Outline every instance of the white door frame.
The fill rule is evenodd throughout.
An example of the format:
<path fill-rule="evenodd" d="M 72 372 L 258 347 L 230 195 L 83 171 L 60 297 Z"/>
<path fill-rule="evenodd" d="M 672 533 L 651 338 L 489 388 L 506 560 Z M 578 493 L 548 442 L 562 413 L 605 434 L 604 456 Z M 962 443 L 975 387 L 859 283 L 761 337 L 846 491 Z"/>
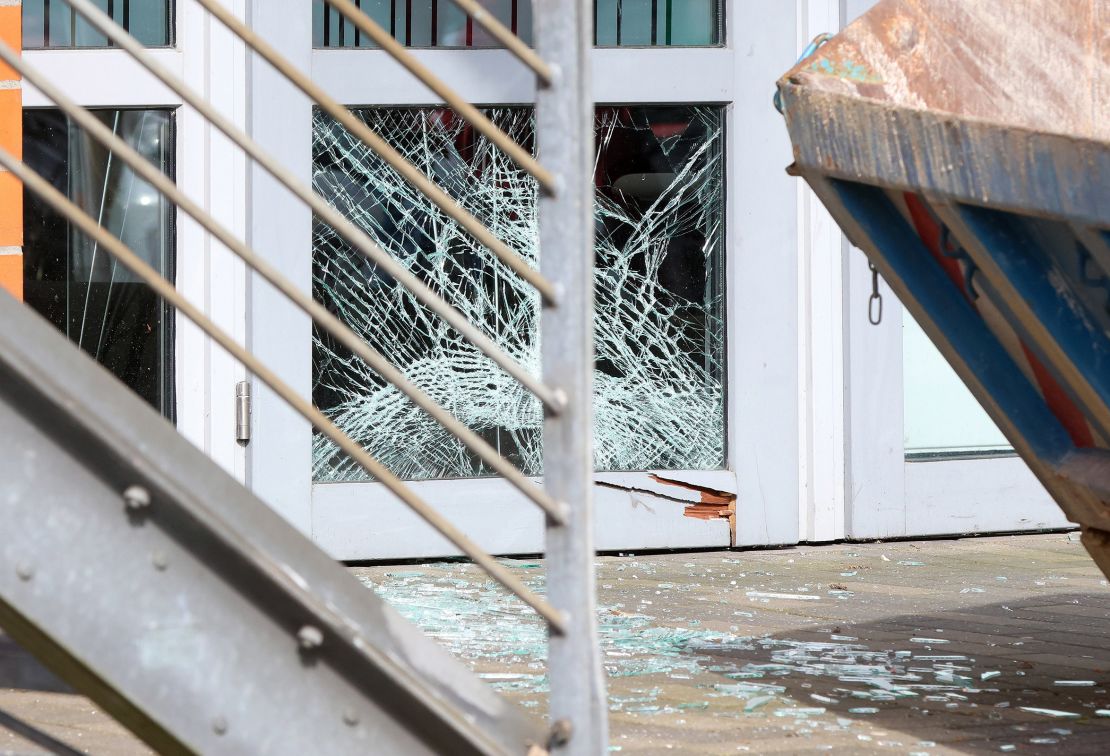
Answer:
<path fill-rule="evenodd" d="M 66 49 L 27 50 L 23 54 L 28 64 L 43 72 L 70 97 L 85 107 L 174 109 L 175 116 L 175 159 L 177 184 L 197 202 L 238 234 L 244 231 L 245 184 L 244 159 L 201 118 L 127 54 L 117 49 Z M 175 376 L 177 425 L 182 434 L 236 476 L 244 475 L 244 452 L 235 442 L 234 388 L 244 374 L 240 366 L 212 344 L 197 327 L 178 314 L 175 323 Z M 175 46 L 150 50 L 153 56 L 232 117 L 242 121 L 246 103 L 242 48 L 220 26 L 209 22 L 203 9 L 192 0 L 176 0 Z M 245 336 L 245 304 L 242 265 L 182 212 L 176 211 L 176 281 L 178 289 L 209 316 L 240 340 Z M 22 100 L 25 108 L 54 107 L 37 89 L 25 83 Z M 241 14 L 244 0 L 225 0 L 226 5 Z"/>
<path fill-rule="evenodd" d="M 847 277 L 844 291 L 847 403 L 846 475 L 843 490 L 834 494 L 844 496 L 843 530 L 819 531 L 815 540 L 886 538 L 1056 528 L 1068 525 L 1061 512 L 1019 457 L 1001 456 L 973 459 L 943 458 L 912 460 L 906 459 L 904 436 L 903 308 L 883 281 L 879 282 L 885 308 L 881 325 L 870 325 L 867 308 L 873 282 L 864 256 L 839 235 L 847 258 Z M 843 0 L 842 18 L 851 21 L 874 4 L 874 0 Z"/>
<path fill-rule="evenodd" d="M 723 104 L 726 112 L 727 410 L 727 470 L 663 472 L 656 478 L 649 472 L 598 475 L 598 547 L 605 550 L 732 545 L 734 539 L 729 520 L 684 517 L 685 510 L 708 495 L 700 488 L 739 496 L 736 543 L 792 543 L 798 540 L 798 498 L 797 347 L 796 186 L 783 171 L 791 154 L 784 127 L 770 105 L 776 78 L 796 56 L 795 9 L 778 6 L 756 9 L 742 0 L 726 0 L 726 45 L 718 48 L 598 49 L 593 54 L 595 101 L 605 104 L 662 103 Z M 311 431 L 260 387 L 255 390 L 255 436 L 250 448 L 250 479 L 255 490 L 336 557 L 351 559 L 447 555 L 455 552 L 375 483 L 311 484 Z M 299 0 L 250 0 L 254 28 L 299 65 L 311 67 L 314 80 L 341 102 L 361 106 L 438 104 L 434 98 L 379 50 L 311 50 L 310 5 Z M 418 481 L 413 487 L 491 552 L 530 553 L 542 551 L 543 526 L 535 509 L 501 480 Z M 306 290 L 311 286 L 310 214 L 258 172 L 251 172 L 251 242 Z M 306 180 L 310 180 L 311 109 L 261 62 L 250 65 L 252 134 Z M 414 54 L 470 101 L 494 105 L 532 102 L 535 86 L 525 70 L 501 50 L 426 50 Z M 256 284 L 251 291 L 250 337 L 253 350 L 307 396 L 312 389 L 309 322 Z"/>
<path fill-rule="evenodd" d="M 769 105 L 775 82 L 810 38 L 861 12 L 871 0 L 803 0 L 757 8 L 743 0 L 726 0 L 726 44 L 720 48 L 600 49 L 593 53 L 595 97 L 599 103 L 718 103 L 726 111 L 727 470 L 716 471 L 604 474 L 599 476 L 597 542 L 603 550 L 744 545 L 1063 527 L 1066 521 L 1020 460 L 1013 458 L 907 461 L 903 450 L 902 309 L 883 283 L 884 319 L 879 327 L 866 322 L 871 273 L 806 188 L 783 172 L 792 155 L 783 123 Z M 451 553 L 434 534 L 370 484 L 311 484 L 311 429 L 256 382 L 253 440 L 246 450 L 235 443 L 234 387 L 245 371 L 180 316 L 176 324 L 177 417 L 182 433 L 338 557 L 430 556 Z M 84 106 L 174 108 L 178 185 L 309 291 L 311 286 L 311 214 L 179 99 L 119 50 L 27 50 L 24 56 Z M 177 0 L 176 45 L 151 52 L 301 175 L 311 179 L 311 105 L 191 0 Z M 263 283 L 248 277 L 238 261 L 181 212 L 177 213 L 177 287 L 306 396 L 312 392 L 309 320 Z M 229 6 L 343 102 L 364 105 L 432 105 L 434 99 L 379 51 L 311 49 L 311 5 L 303 0 L 224 0 Z M 499 480 L 420 482 L 416 487 L 495 553 L 542 551 L 542 524 L 534 509 Z M 491 104 L 532 101 L 532 78 L 505 53 L 495 50 L 434 50 L 415 54 L 473 101 Z M 682 516 L 703 497 L 700 488 L 737 495 L 735 523 Z M 51 106 L 40 93 L 26 85 L 24 107 Z"/>

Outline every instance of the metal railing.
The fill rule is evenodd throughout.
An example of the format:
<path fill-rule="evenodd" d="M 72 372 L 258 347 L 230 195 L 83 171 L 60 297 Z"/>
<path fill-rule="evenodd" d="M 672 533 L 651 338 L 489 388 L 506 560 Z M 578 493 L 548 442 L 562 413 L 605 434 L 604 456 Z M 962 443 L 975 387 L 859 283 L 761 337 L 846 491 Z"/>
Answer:
<path fill-rule="evenodd" d="M 8 152 L 0 150 L 0 164 L 207 334 L 298 413 L 470 559 L 544 618 L 550 631 L 549 669 L 553 746 L 567 753 L 597 754 L 607 749 L 604 690 L 596 631 L 592 525 L 592 204 L 580 198 L 592 192 L 592 103 L 588 95 L 586 53 L 591 36 L 592 3 L 585 0 L 543 3 L 536 9 L 537 54 L 472 0 L 455 1 L 537 75 L 537 146 L 543 164 L 436 77 L 349 0 L 325 0 L 537 180 L 539 185 L 540 269 L 536 270 L 351 112 L 328 95 L 278 51 L 215 0 L 195 0 L 257 54 L 378 155 L 438 207 L 540 293 L 544 307 L 541 320 L 542 378 L 535 377 L 351 222 L 168 69 L 159 64 L 139 42 L 89 0 L 70 0 L 73 8 L 97 30 L 183 99 L 356 249 L 413 294 L 540 400 L 545 410 L 544 487 L 538 486 L 490 445 L 422 391 L 357 334 L 183 192 L 155 166 L 1 41 L 0 57 L 86 131 L 283 294 L 322 328 L 456 437 L 546 514 L 549 595 L 540 597 L 419 496 L 413 490 L 180 293 L 148 263 L 48 181 Z"/>

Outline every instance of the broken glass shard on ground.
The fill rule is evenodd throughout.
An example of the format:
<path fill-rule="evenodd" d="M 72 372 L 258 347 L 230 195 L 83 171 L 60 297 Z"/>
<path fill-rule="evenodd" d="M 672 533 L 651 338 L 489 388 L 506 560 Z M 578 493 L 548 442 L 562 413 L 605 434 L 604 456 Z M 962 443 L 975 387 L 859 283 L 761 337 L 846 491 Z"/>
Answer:
<path fill-rule="evenodd" d="M 604 107 L 597 111 L 595 380 L 596 466 L 603 470 L 716 469 L 724 464 L 724 375 L 721 111 L 712 107 Z M 342 127 L 318 111 L 314 120 L 314 185 L 317 191 L 396 259 L 475 324 L 514 360 L 537 374 L 539 296 Z M 528 474 L 541 474 L 541 408 L 537 400 L 323 223 L 314 227 L 313 295 L 395 365 L 413 382 Z M 356 114 L 531 264 L 537 265 L 536 182 L 454 114 L 441 109 L 367 109 Z M 314 332 L 314 400 L 332 421 L 403 479 L 427 479 L 487 476 L 487 467 L 439 425 L 324 332 Z M 365 473 L 323 436 L 314 441 L 314 478 L 325 483 L 366 479 Z M 492 120 L 526 149 L 534 148 L 533 112 L 522 107 L 486 110 Z"/>

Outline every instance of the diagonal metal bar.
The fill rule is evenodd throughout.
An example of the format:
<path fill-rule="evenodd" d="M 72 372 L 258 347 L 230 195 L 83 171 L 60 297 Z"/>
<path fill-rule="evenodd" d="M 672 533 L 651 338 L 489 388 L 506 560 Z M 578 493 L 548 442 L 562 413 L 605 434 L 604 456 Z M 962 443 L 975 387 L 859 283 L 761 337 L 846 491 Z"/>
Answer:
<path fill-rule="evenodd" d="M 1103 231 L 1077 223 L 1071 223 L 1071 229 L 1093 258 L 1105 276 L 1110 277 L 1110 232 Z"/>
<path fill-rule="evenodd" d="M 549 195 L 555 195 L 558 190 L 558 180 L 525 150 L 494 124 L 474 106 L 455 92 L 419 61 L 400 43 L 349 0 L 324 0 L 337 10 L 445 102 L 450 107 L 514 161 L 518 166 L 537 179 L 542 189 Z"/>
<path fill-rule="evenodd" d="M 418 496 L 402 481 L 333 423 L 310 402 L 300 396 L 284 381 L 179 293 L 174 286 L 121 241 L 103 228 L 86 212 L 71 201 L 39 174 L 4 150 L 0 150 L 0 163 L 33 192 L 49 204 L 78 229 L 110 252 L 115 258 L 152 288 L 154 292 L 195 324 L 270 388 L 300 415 L 314 426 L 464 554 L 485 570 L 490 576 L 531 607 L 547 621 L 552 632 L 561 635 L 565 627 L 564 617 Z"/>
<path fill-rule="evenodd" d="M 6 729 L 18 736 L 44 749 L 48 753 L 58 756 L 80 756 L 82 752 L 55 738 L 48 733 L 0 709 L 0 728 Z"/>
<path fill-rule="evenodd" d="M 523 260 L 520 255 L 499 239 L 480 221 L 464 208 L 347 108 L 329 95 L 257 33 L 235 16 L 230 10 L 214 0 L 196 0 L 209 12 L 305 94 L 375 152 L 407 181 L 431 200 L 434 204 L 498 257 L 505 265 L 539 291 L 545 302 L 550 305 L 555 304 L 555 288 L 542 274 Z"/>
<path fill-rule="evenodd" d="M 186 195 L 169 178 L 85 109 L 69 98 L 40 72 L 20 58 L 10 47 L 0 40 L 0 59 L 14 69 L 121 160 L 194 219 L 248 265 L 261 275 L 368 365 L 401 391 L 472 450 L 485 462 L 544 510 L 548 517 L 557 522 L 565 521 L 565 508 L 505 459 L 489 444 L 407 379 L 401 372 L 322 305 L 300 290 L 274 266 L 255 252 Z"/>
<path fill-rule="evenodd" d="M 1083 410 L 1092 426 L 1105 437 L 1110 435 L 1110 357 L 1110 338 L 1097 326 L 1059 302 L 1061 295 L 1053 282 L 1052 268 L 1027 251 L 1034 248 L 1018 228 L 1001 220 L 999 212 L 946 201 L 939 197 L 930 197 L 930 204 L 940 219 L 950 228 L 997 294 L 995 301 L 1018 331 L 1027 337 L 1029 346 L 1038 353 L 1066 390 Z"/>
<path fill-rule="evenodd" d="M 368 235 L 340 213 L 264 150 L 247 133 L 217 111 L 201 96 L 153 58 L 142 45 L 88 0 L 70 0 L 72 7 L 118 47 L 127 53 L 204 117 L 291 192 L 312 209 L 314 213 L 364 256 L 412 292 L 422 303 L 456 329 L 459 333 L 540 400 L 549 414 L 558 415 L 566 400 L 561 393 L 545 385 L 511 357 L 454 308 L 376 244 Z"/>
<path fill-rule="evenodd" d="M 0 627 L 74 689 L 90 697 L 159 754 L 354 754 L 368 751 L 418 755 L 499 756 L 527 753 L 531 745 L 548 742 L 543 726 L 495 693 L 443 647 L 420 631 L 177 432 L 169 422 L 33 310 L 0 291 L 0 479 L 5 483 L 0 509 L 6 539 L 0 558 Z M 73 580 L 72 564 L 80 564 L 80 580 Z"/>
<path fill-rule="evenodd" d="M 543 86 L 550 86 L 555 78 L 555 71 L 531 48 L 515 33 L 475 0 L 450 0 L 481 26 L 496 40 L 534 72 Z"/>

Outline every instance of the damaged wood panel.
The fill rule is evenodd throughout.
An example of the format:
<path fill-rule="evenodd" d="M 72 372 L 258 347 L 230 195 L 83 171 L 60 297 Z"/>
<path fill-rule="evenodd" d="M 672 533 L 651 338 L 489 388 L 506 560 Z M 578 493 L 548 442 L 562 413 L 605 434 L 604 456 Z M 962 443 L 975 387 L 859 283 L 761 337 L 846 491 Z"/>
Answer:
<path fill-rule="evenodd" d="M 599 487 L 620 490 L 673 502 L 684 504 L 683 517 L 704 520 L 725 520 L 729 523 L 730 543 L 735 543 L 735 522 L 737 491 L 735 474 L 729 471 L 717 471 L 713 473 L 695 471 L 689 472 L 610 474 L 599 474 L 596 483 Z"/>

